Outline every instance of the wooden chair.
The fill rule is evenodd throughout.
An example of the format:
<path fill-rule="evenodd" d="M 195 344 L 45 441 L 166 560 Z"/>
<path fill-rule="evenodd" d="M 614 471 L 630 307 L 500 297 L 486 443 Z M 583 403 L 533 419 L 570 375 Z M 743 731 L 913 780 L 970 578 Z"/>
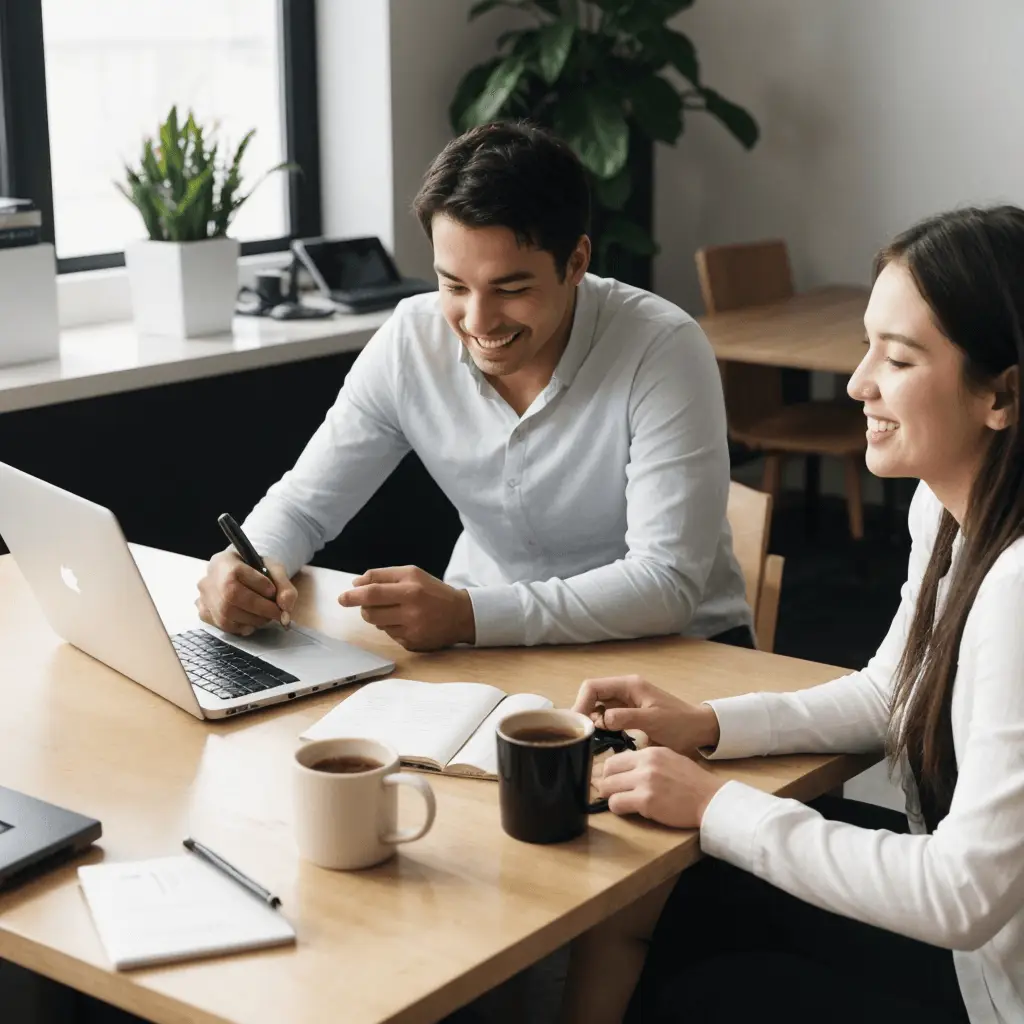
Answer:
<path fill-rule="evenodd" d="M 733 535 L 733 550 L 745 578 L 747 599 L 754 613 L 755 633 L 759 649 L 773 652 L 784 560 L 781 556 L 766 554 L 771 522 L 772 498 L 770 494 L 756 490 L 733 481 L 730 485 L 727 516 Z"/>
<path fill-rule="evenodd" d="M 864 531 L 861 474 L 866 446 L 864 417 L 859 407 L 840 401 L 809 401 L 786 405 L 782 401 L 782 373 L 781 368 L 729 362 L 720 363 L 731 439 L 766 456 L 761 487 L 778 500 L 784 458 L 788 456 L 835 456 L 843 459 L 850 535 L 861 540 Z M 702 295 L 708 315 L 781 301 L 794 295 L 787 247 L 781 240 L 702 248 L 695 254 Z"/>

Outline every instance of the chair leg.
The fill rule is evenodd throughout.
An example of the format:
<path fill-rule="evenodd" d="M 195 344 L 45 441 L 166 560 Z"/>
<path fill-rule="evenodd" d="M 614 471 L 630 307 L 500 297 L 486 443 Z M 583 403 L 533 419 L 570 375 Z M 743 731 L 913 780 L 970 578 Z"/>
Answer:
<path fill-rule="evenodd" d="M 805 529 L 807 536 L 814 536 L 817 531 L 820 503 L 820 480 L 821 456 L 816 454 L 805 455 L 805 482 L 804 509 Z"/>
<path fill-rule="evenodd" d="M 849 524 L 851 536 L 856 540 L 864 539 L 864 523 L 862 493 L 862 480 L 861 476 L 862 456 L 849 456 L 844 460 L 845 484 Z"/>
<path fill-rule="evenodd" d="M 772 507 L 777 508 L 779 496 L 781 488 L 782 458 L 780 454 L 768 453 L 765 457 L 761 489 L 772 496 Z"/>

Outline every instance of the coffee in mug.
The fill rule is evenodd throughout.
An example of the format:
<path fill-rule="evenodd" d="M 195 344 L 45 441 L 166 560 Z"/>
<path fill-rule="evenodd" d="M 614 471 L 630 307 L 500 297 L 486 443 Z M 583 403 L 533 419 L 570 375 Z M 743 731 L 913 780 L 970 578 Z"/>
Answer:
<path fill-rule="evenodd" d="M 383 767 L 382 763 L 371 758 L 355 757 L 329 757 L 310 765 L 311 770 L 339 774 L 349 774 L 375 770 Z"/>
<path fill-rule="evenodd" d="M 299 748 L 293 758 L 293 795 L 296 843 L 302 856 L 324 868 L 353 869 L 368 867 L 392 857 L 398 845 L 421 838 L 432 826 L 436 811 L 433 791 L 424 776 L 401 772 L 398 754 L 392 748 L 373 740 L 348 738 L 314 741 Z M 400 784 L 417 790 L 426 804 L 426 815 L 422 825 L 401 829 L 397 827 L 398 807 L 397 788 Z"/>
<path fill-rule="evenodd" d="M 584 734 L 579 730 L 554 727 L 527 727 L 509 733 L 509 738 L 514 741 L 532 745 L 547 746 L 556 746 L 582 739 Z"/>
<path fill-rule="evenodd" d="M 589 803 L 594 725 L 586 716 L 567 710 L 548 709 L 521 712 L 507 716 L 499 724 L 497 731 L 499 794 L 502 828 L 513 838 L 532 843 L 552 843 L 575 838 L 586 830 L 588 813 L 602 808 Z"/>

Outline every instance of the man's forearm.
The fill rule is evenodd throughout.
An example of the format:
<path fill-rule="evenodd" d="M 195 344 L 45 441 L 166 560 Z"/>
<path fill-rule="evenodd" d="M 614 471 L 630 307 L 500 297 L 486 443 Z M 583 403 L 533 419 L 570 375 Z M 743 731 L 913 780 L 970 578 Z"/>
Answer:
<path fill-rule="evenodd" d="M 661 566 L 657 570 L 637 560 L 624 560 L 566 579 L 469 588 L 475 616 L 477 646 L 497 646 L 580 643 L 676 633 L 683 630 L 691 618 L 696 602 L 687 598 L 685 585 L 669 577 L 669 570 Z"/>

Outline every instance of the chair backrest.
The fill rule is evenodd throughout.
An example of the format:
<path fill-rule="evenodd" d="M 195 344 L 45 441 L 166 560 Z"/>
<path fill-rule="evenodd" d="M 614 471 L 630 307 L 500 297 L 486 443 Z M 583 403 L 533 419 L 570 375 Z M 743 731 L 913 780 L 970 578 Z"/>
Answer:
<path fill-rule="evenodd" d="M 790 265 L 786 243 L 780 240 L 767 240 L 749 243 L 707 247 L 697 250 L 696 261 L 702 295 L 707 314 L 714 314 L 783 300 L 792 296 L 794 292 Z"/>
<path fill-rule="evenodd" d="M 733 535 L 733 550 L 745 579 L 747 600 L 756 617 L 770 529 L 772 496 L 733 481 L 730 485 L 727 510 L 727 516 Z"/>
<path fill-rule="evenodd" d="M 795 294 L 786 244 L 779 239 L 751 243 L 708 247 L 697 250 L 695 258 L 706 313 L 710 315 L 784 300 Z M 729 425 L 735 430 L 744 428 L 773 413 L 782 406 L 782 374 L 778 368 L 726 362 L 720 365 Z"/>
<path fill-rule="evenodd" d="M 756 640 L 760 650 L 773 651 L 784 561 L 780 556 L 767 554 L 771 522 L 772 500 L 770 495 L 733 481 L 730 486 L 727 510 L 727 516 L 733 536 L 733 550 L 745 579 L 747 600 L 754 614 Z"/>

